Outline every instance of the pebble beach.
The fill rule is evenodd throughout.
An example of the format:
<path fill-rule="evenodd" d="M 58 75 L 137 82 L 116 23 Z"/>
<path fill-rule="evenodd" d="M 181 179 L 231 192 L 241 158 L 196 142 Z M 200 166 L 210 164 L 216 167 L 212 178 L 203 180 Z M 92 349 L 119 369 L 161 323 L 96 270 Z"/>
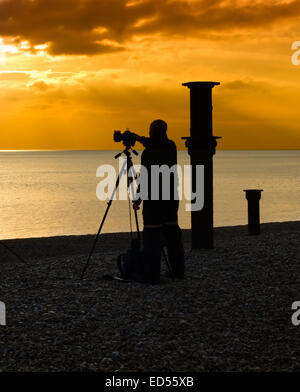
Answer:
<path fill-rule="evenodd" d="M 6 326 L 0 326 L 0 371 L 47 371 L 157 371 L 161 372 L 214 371 L 300 371 L 300 326 L 294 326 L 291 321 L 293 302 L 300 301 L 300 222 L 262 223 L 260 236 L 248 236 L 246 226 L 215 228 L 215 250 L 191 250 L 189 230 L 183 231 L 186 259 L 186 277 L 183 281 L 164 277 L 165 265 L 162 261 L 162 282 L 157 285 L 147 285 L 134 282 L 105 281 L 102 277 L 105 273 L 117 274 L 116 257 L 129 247 L 129 233 L 103 234 L 100 239 L 84 280 L 80 282 L 80 274 L 94 239 L 93 235 L 8 240 L 3 242 L 23 257 L 24 263 L 8 253 L 4 247 L 0 246 L 0 300 L 6 304 Z"/>

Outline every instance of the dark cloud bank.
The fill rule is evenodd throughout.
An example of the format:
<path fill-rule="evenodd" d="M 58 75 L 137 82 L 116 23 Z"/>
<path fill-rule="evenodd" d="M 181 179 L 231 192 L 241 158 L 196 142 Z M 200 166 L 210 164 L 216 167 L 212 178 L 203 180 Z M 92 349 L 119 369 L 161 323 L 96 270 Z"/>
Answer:
<path fill-rule="evenodd" d="M 223 34 L 238 30 L 269 26 L 284 19 L 300 17 L 300 2 L 296 0 L 288 3 L 250 1 L 242 6 L 238 1 L 210 0 L 197 0 L 189 2 L 184 0 L 30 0 L 0 0 L 0 36 L 17 41 L 27 40 L 33 45 L 49 43 L 49 53 L 53 55 L 67 54 L 74 55 L 84 54 L 90 55 L 110 53 L 126 49 L 126 43 L 135 35 L 161 34 L 169 36 L 198 36 L 204 33 Z"/>

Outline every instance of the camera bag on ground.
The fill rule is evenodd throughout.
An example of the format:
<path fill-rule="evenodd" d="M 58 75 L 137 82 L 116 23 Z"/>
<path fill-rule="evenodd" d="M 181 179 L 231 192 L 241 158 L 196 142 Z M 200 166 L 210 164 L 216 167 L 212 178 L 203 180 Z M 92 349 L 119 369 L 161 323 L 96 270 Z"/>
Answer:
<path fill-rule="evenodd" d="M 121 275 L 121 278 L 130 280 L 143 275 L 144 271 L 143 254 L 140 249 L 140 245 L 138 240 L 134 239 L 131 242 L 131 247 L 123 254 L 119 255 L 117 261 L 117 265 Z"/>

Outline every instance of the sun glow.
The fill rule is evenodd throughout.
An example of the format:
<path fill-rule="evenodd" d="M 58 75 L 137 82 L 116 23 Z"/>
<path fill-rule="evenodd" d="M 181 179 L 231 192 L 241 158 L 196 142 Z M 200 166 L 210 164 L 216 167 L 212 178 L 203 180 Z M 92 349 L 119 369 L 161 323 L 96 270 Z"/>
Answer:
<path fill-rule="evenodd" d="M 6 63 L 6 54 L 8 53 L 15 54 L 19 53 L 19 51 L 15 46 L 6 44 L 4 43 L 3 38 L 0 38 L 0 65 L 5 65 Z"/>
<path fill-rule="evenodd" d="M 11 53 L 15 54 L 20 52 L 19 51 L 17 47 L 12 45 L 4 44 L 3 38 L 0 38 L 0 52 L 5 53 Z"/>

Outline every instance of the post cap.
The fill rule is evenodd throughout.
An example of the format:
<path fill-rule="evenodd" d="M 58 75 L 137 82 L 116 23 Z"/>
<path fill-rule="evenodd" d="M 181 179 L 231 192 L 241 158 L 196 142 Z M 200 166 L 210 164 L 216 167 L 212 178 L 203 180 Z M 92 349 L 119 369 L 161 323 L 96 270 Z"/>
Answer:
<path fill-rule="evenodd" d="M 249 199 L 252 200 L 259 200 L 261 197 L 261 192 L 264 190 L 260 189 L 248 189 L 243 191 L 246 192 L 246 199 L 249 200 Z"/>
<path fill-rule="evenodd" d="M 185 86 L 189 88 L 212 88 L 217 85 L 220 85 L 220 82 L 204 81 L 192 81 L 194 82 L 190 82 L 182 83 L 182 86 Z"/>
<path fill-rule="evenodd" d="M 242 191 L 250 193 L 256 193 L 264 191 L 261 189 L 247 189 Z"/>

